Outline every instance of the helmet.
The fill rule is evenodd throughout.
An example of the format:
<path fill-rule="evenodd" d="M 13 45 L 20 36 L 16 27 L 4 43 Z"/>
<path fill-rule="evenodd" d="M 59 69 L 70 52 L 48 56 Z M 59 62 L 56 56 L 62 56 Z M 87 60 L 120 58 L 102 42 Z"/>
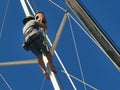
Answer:
<path fill-rule="evenodd" d="M 27 16 L 27 17 L 23 19 L 23 24 L 25 24 L 30 20 L 34 20 L 34 18 L 31 14 L 30 16 Z"/>

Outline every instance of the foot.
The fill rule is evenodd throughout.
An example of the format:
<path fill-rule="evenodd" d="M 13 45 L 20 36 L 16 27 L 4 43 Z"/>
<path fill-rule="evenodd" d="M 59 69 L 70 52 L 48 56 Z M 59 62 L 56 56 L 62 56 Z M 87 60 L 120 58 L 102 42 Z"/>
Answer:
<path fill-rule="evenodd" d="M 52 64 L 50 64 L 50 69 L 55 73 L 57 73 L 57 71 L 54 65 Z"/>
<path fill-rule="evenodd" d="M 48 72 L 45 72 L 43 73 L 46 78 L 46 79 L 50 80 L 50 78 Z"/>

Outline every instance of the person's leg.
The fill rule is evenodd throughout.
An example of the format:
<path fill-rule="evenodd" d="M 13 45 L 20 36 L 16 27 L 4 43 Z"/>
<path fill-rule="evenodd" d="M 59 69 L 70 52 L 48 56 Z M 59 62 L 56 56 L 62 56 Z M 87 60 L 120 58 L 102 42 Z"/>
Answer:
<path fill-rule="evenodd" d="M 41 42 L 39 41 L 40 40 L 36 41 L 36 46 L 40 48 L 36 49 L 40 51 L 39 52 L 41 51 L 41 56 L 43 52 L 44 53 L 45 53 L 47 58 L 50 65 L 51 70 L 56 73 L 58 71 L 55 69 L 55 65 L 54 67 L 52 60 L 52 56 L 50 52 L 49 50 L 48 52 L 46 45 L 45 45 Z M 43 63 L 43 58 L 40 57 L 42 60 Z M 37 55 L 38 55 L 38 54 L 37 53 Z M 43 65 L 43 64 L 42 63 L 42 65 Z"/>
<path fill-rule="evenodd" d="M 40 47 L 37 47 L 35 42 L 31 44 L 30 45 L 30 49 L 32 52 L 33 53 L 38 57 L 38 62 L 43 73 L 48 80 L 50 79 L 49 75 L 46 70 L 43 60 L 42 54 L 39 48 Z"/>
<path fill-rule="evenodd" d="M 46 70 L 45 68 L 45 64 L 44 64 L 42 55 L 40 53 L 38 56 L 38 62 L 43 73 L 46 77 L 48 79 L 50 79 L 49 75 Z"/>
<path fill-rule="evenodd" d="M 51 70 L 55 73 L 57 73 L 57 71 L 54 65 L 52 60 L 52 56 L 49 50 L 48 52 L 47 50 L 46 55 L 46 56 L 48 60 L 50 67 Z"/>

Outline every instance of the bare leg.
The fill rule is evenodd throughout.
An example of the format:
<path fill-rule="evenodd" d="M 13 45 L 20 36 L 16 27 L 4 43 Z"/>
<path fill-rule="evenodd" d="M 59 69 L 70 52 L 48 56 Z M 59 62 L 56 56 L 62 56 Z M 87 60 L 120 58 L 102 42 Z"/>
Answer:
<path fill-rule="evenodd" d="M 46 56 L 48 60 L 50 67 L 51 70 L 55 73 L 57 73 L 57 71 L 54 65 L 52 60 L 52 56 L 49 50 L 46 54 Z"/>
<path fill-rule="evenodd" d="M 43 73 L 46 77 L 49 81 L 50 79 L 49 74 L 47 72 L 45 68 L 45 65 L 44 64 L 42 55 L 40 54 L 38 57 L 38 62 Z"/>

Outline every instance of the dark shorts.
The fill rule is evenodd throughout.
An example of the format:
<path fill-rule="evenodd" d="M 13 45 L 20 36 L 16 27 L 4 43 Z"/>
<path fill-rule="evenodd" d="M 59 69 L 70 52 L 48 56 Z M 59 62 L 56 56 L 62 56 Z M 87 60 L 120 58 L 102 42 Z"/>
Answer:
<path fill-rule="evenodd" d="M 29 46 L 30 50 L 38 57 L 39 54 L 45 53 L 49 50 L 47 50 L 47 46 L 43 44 L 43 41 L 42 43 L 40 39 L 36 39 L 36 40 L 32 42 Z"/>
<path fill-rule="evenodd" d="M 29 48 L 38 58 L 38 55 L 44 53 L 44 54 L 48 51 L 47 46 L 43 43 L 44 39 L 43 35 L 41 33 L 37 33 L 33 35 L 27 40 L 29 41 L 27 41 L 29 45 L 28 44 Z M 31 44 L 29 44 L 29 43 L 30 43 Z"/>

